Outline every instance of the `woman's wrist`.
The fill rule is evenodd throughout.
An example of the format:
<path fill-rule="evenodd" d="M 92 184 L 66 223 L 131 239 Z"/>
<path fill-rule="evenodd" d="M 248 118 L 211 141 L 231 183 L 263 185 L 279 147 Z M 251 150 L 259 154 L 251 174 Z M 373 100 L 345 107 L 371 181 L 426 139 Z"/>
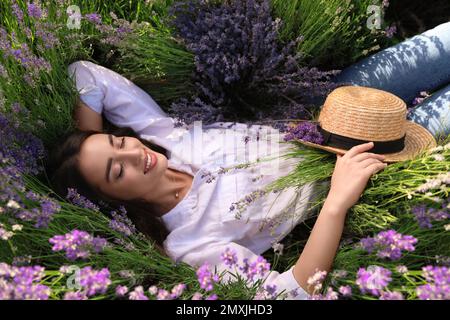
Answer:
<path fill-rule="evenodd" d="M 340 203 L 329 197 L 327 197 L 322 207 L 322 211 L 323 211 L 330 215 L 335 216 L 344 216 L 347 214 L 348 208 L 345 207 Z"/>

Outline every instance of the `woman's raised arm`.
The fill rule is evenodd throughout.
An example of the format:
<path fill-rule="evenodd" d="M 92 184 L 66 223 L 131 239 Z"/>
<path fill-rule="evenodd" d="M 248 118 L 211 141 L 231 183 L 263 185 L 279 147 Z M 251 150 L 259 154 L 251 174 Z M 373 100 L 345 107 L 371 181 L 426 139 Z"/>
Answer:
<path fill-rule="evenodd" d="M 144 91 L 132 82 L 114 71 L 104 67 L 88 61 L 77 61 L 68 66 L 69 76 L 75 75 L 76 81 L 76 87 L 79 92 L 81 101 L 94 112 L 100 115 L 103 114 L 108 121 L 118 127 L 131 127 L 136 133 L 155 136 L 164 137 L 172 133 L 175 121 L 165 113 L 151 97 Z M 83 108 L 80 108 L 82 115 L 84 115 Z M 89 119 L 89 113 L 86 114 Z M 80 124 L 84 126 L 85 122 Z"/>
<path fill-rule="evenodd" d="M 102 131 L 103 127 L 103 120 L 101 115 L 93 110 L 85 104 L 82 100 L 78 98 L 73 115 L 77 128 L 84 131 L 91 130 Z"/>

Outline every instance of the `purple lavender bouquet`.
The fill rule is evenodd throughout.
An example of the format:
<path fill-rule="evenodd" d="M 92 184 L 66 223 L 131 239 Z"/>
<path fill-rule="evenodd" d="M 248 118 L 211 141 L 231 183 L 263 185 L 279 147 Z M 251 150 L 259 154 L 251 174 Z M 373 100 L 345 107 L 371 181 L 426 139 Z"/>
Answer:
<path fill-rule="evenodd" d="M 324 140 L 322 134 L 318 131 L 318 127 L 316 123 L 305 121 L 293 126 L 289 127 L 284 137 L 284 141 L 299 140 L 303 140 L 309 142 L 318 144 L 322 144 Z"/>
<path fill-rule="evenodd" d="M 219 5 L 215 2 L 200 0 L 176 2 L 171 9 L 172 21 L 177 35 L 183 39 L 187 47 L 195 56 L 195 72 L 194 79 L 197 90 L 197 96 L 192 98 L 194 109 L 191 115 L 186 107 L 190 104 L 185 100 L 172 104 L 170 112 L 178 115 L 182 113 L 186 122 L 198 120 L 208 123 L 224 119 L 235 121 L 244 118 L 258 120 L 270 117 L 294 117 L 299 118 L 305 116 L 305 107 L 312 98 L 328 94 L 335 86 L 328 81 L 330 76 L 336 74 L 336 71 L 322 72 L 316 69 L 300 66 L 298 62 L 300 57 L 295 49 L 303 39 L 299 38 L 288 43 L 282 43 L 278 38 L 278 33 L 281 23 L 279 19 L 274 20 L 271 15 L 271 8 L 268 0 L 223 1 Z"/>

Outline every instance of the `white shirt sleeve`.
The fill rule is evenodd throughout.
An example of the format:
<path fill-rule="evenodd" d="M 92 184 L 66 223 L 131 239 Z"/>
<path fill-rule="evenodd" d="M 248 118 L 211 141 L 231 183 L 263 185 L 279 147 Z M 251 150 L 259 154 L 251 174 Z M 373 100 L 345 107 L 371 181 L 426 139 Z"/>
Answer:
<path fill-rule="evenodd" d="M 233 242 L 221 244 L 209 244 L 208 247 L 203 247 L 198 250 L 192 250 L 181 259 L 192 266 L 199 267 L 206 261 L 209 265 L 212 272 L 215 266 L 217 274 L 221 274 L 224 270 L 230 271 L 225 273 L 221 280 L 224 284 L 237 279 L 232 274 L 240 274 L 245 279 L 247 279 L 242 270 L 235 266 L 231 268 L 224 263 L 221 258 L 221 254 L 228 248 L 236 253 L 237 261 L 238 266 L 242 266 L 244 259 L 248 259 L 248 263 L 254 263 L 259 256 L 247 248 Z M 287 300 L 304 300 L 309 297 L 308 293 L 300 286 L 294 277 L 293 272 L 293 266 L 285 272 L 280 273 L 276 271 L 270 271 L 263 277 L 254 277 L 253 281 L 259 279 L 263 279 L 262 286 L 264 288 L 268 285 L 275 285 L 277 294 L 285 295 Z"/>
<path fill-rule="evenodd" d="M 88 61 L 77 61 L 68 66 L 68 71 L 70 76 L 75 76 L 76 86 L 80 94 L 80 98 L 86 105 L 99 114 L 103 113 L 108 121 L 119 127 L 129 126 L 140 135 L 148 135 L 164 137 L 172 133 L 174 126 L 174 119 L 168 116 L 147 93 L 132 82 L 121 75 L 111 70 Z"/>

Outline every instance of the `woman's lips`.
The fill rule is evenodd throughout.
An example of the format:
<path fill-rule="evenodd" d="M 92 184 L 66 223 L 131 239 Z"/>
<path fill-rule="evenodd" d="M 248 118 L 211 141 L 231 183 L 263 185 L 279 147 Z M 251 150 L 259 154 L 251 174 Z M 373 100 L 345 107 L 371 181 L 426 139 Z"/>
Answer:
<path fill-rule="evenodd" d="M 144 174 L 145 174 L 149 171 L 155 166 L 157 162 L 157 158 L 155 154 L 153 153 L 149 153 L 145 150 L 144 149 L 145 154 L 144 169 Z"/>

